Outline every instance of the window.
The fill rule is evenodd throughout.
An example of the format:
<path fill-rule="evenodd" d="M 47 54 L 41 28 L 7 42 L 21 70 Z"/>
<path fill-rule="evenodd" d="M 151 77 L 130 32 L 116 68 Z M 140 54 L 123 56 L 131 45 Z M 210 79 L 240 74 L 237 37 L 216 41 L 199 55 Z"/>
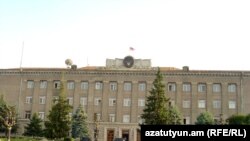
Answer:
<path fill-rule="evenodd" d="M 95 98 L 95 100 L 94 104 L 97 106 L 101 104 L 101 98 Z"/>
<path fill-rule="evenodd" d="M 39 104 L 45 104 L 46 97 L 44 96 L 40 96 L 39 99 Z"/>
<path fill-rule="evenodd" d="M 189 83 L 184 83 L 183 86 L 183 92 L 191 92 L 191 84 Z"/>
<path fill-rule="evenodd" d="M 168 84 L 168 91 L 171 92 L 175 92 L 176 90 L 176 83 L 171 83 L 173 82 L 169 83 Z"/>
<path fill-rule="evenodd" d="M 32 102 L 32 98 L 33 97 L 30 96 L 26 97 L 26 102 L 24 103 L 31 104 Z"/>
<path fill-rule="evenodd" d="M 74 81 L 68 81 L 67 84 L 67 89 L 71 90 L 74 89 L 74 83 L 75 85 Z"/>
<path fill-rule="evenodd" d="M 97 90 L 101 90 L 103 85 L 104 84 L 100 81 L 98 81 L 97 83 L 96 81 L 95 89 Z"/>
<path fill-rule="evenodd" d="M 217 109 L 221 108 L 221 101 L 219 100 L 214 100 L 213 103 L 213 108 L 216 109 Z"/>
<path fill-rule="evenodd" d="M 183 120 L 183 124 L 185 125 L 190 124 L 190 117 L 184 117 Z"/>
<path fill-rule="evenodd" d="M 236 101 L 230 100 L 229 103 L 229 109 L 236 109 Z"/>
<path fill-rule="evenodd" d="M 129 123 L 130 121 L 130 115 L 123 115 L 123 123 Z"/>
<path fill-rule="evenodd" d="M 198 108 L 206 108 L 206 101 L 204 100 L 198 100 Z"/>
<path fill-rule="evenodd" d="M 141 91 L 145 91 L 146 89 L 146 83 L 144 82 L 140 82 L 138 85 L 138 90 Z"/>
<path fill-rule="evenodd" d="M 59 97 L 57 96 L 53 96 L 53 102 L 54 104 L 58 103 L 58 101 Z"/>
<path fill-rule="evenodd" d="M 109 122 L 115 122 L 115 114 L 109 114 Z"/>
<path fill-rule="evenodd" d="M 141 126 L 144 122 L 145 124 L 145 119 L 144 119 L 140 116 L 138 116 L 138 122 Z"/>
<path fill-rule="evenodd" d="M 145 105 L 145 99 L 138 99 L 138 106 L 140 107 L 144 107 Z"/>
<path fill-rule="evenodd" d="M 25 119 L 30 119 L 31 117 L 31 111 L 25 111 Z"/>
<path fill-rule="evenodd" d="M 47 88 L 47 81 L 45 80 L 41 80 L 40 83 L 40 88 L 43 89 Z"/>
<path fill-rule="evenodd" d="M 115 106 L 116 104 L 116 99 L 114 98 L 109 98 L 109 106 Z"/>
<path fill-rule="evenodd" d="M 80 103 L 82 106 L 86 106 L 87 104 L 87 97 L 81 97 L 80 99 Z"/>
<path fill-rule="evenodd" d="M 213 92 L 221 92 L 221 84 L 213 84 Z"/>
<path fill-rule="evenodd" d="M 54 82 L 54 88 L 56 89 L 60 89 L 60 82 L 61 81 L 57 80 L 55 81 Z"/>
<path fill-rule="evenodd" d="M 123 105 L 126 107 L 131 105 L 131 100 L 129 98 L 125 98 L 124 101 Z"/>
<path fill-rule="evenodd" d="M 101 114 L 99 113 L 94 113 L 94 121 L 101 121 Z"/>
<path fill-rule="evenodd" d="M 34 88 L 34 81 L 32 80 L 28 80 L 27 83 L 27 88 L 32 89 L 30 88 Z"/>
<path fill-rule="evenodd" d="M 190 108 L 190 100 L 184 100 L 183 103 L 183 108 Z"/>
<path fill-rule="evenodd" d="M 236 84 L 229 84 L 228 87 L 228 92 L 235 93 L 236 91 Z"/>
<path fill-rule="evenodd" d="M 116 91 L 117 89 L 117 83 L 115 82 L 110 82 L 110 90 L 112 91 Z"/>
<path fill-rule="evenodd" d="M 124 85 L 124 91 L 131 91 L 132 90 L 132 86 L 131 82 L 125 82 Z"/>
<path fill-rule="evenodd" d="M 81 89 L 83 90 L 87 90 L 89 86 L 88 87 L 88 82 L 86 81 L 82 81 L 81 84 Z"/>
<path fill-rule="evenodd" d="M 198 92 L 206 92 L 206 84 L 204 84 L 200 83 L 199 85 L 198 83 Z"/>
<path fill-rule="evenodd" d="M 175 100 L 170 100 L 170 104 L 171 106 L 175 106 Z"/>
<path fill-rule="evenodd" d="M 41 120 L 44 120 L 45 114 L 44 112 L 40 112 L 39 111 L 38 116 Z"/>
<path fill-rule="evenodd" d="M 73 105 L 73 97 L 69 97 L 67 98 L 68 102 L 69 105 Z"/>

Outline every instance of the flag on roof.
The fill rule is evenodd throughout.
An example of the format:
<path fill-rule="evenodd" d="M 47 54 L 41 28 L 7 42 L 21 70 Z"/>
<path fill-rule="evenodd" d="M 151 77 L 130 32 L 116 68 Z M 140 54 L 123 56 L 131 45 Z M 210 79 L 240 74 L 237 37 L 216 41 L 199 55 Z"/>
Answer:
<path fill-rule="evenodd" d="M 128 48 L 131 50 L 129 51 L 133 51 L 136 50 L 132 47 Z"/>

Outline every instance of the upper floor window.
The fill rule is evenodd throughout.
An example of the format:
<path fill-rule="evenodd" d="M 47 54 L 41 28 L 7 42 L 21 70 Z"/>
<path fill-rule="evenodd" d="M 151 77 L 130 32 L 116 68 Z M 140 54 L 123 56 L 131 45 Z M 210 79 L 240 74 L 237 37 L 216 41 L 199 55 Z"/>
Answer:
<path fill-rule="evenodd" d="M 101 90 L 103 86 L 103 83 L 100 81 L 99 81 L 95 83 L 95 89 L 97 90 Z"/>
<path fill-rule="evenodd" d="M 228 104 L 229 104 L 229 109 L 236 109 L 236 101 L 232 100 L 230 100 Z"/>
<path fill-rule="evenodd" d="M 110 82 L 110 90 L 112 91 L 116 91 L 117 89 L 117 83 L 115 82 Z"/>
<path fill-rule="evenodd" d="M 198 92 L 206 92 L 206 84 L 202 83 L 198 84 Z"/>
<path fill-rule="evenodd" d="M 45 80 L 41 80 L 40 83 L 40 88 L 43 89 L 47 88 L 47 81 Z"/>
<path fill-rule="evenodd" d="M 171 82 L 169 83 L 168 84 L 168 91 L 171 92 L 175 92 L 176 90 L 176 83 Z"/>
<path fill-rule="evenodd" d="M 125 123 L 129 123 L 130 121 L 130 115 L 123 115 L 123 122 Z"/>
<path fill-rule="evenodd" d="M 101 121 L 101 114 L 99 113 L 94 113 L 94 121 Z"/>
<path fill-rule="evenodd" d="M 183 108 L 190 108 L 190 100 L 183 100 Z"/>
<path fill-rule="evenodd" d="M 56 89 L 60 89 L 60 84 L 61 84 L 59 80 L 55 80 L 54 83 L 54 88 Z"/>
<path fill-rule="evenodd" d="M 27 88 L 32 89 L 30 88 L 34 88 L 34 81 L 32 80 L 28 80 L 27 83 Z"/>
<path fill-rule="evenodd" d="M 69 105 L 73 105 L 73 97 L 69 97 L 67 98 L 68 102 Z"/>
<path fill-rule="evenodd" d="M 25 119 L 30 119 L 31 117 L 31 111 L 25 111 Z"/>
<path fill-rule="evenodd" d="M 221 92 L 221 84 L 213 84 L 213 92 Z"/>
<path fill-rule="evenodd" d="M 39 99 L 39 104 L 45 104 L 46 97 L 44 96 L 40 96 Z"/>
<path fill-rule="evenodd" d="M 114 98 L 109 98 L 109 106 L 115 106 L 116 104 L 116 99 Z"/>
<path fill-rule="evenodd" d="M 138 99 L 138 106 L 140 107 L 144 107 L 145 105 L 145 99 Z"/>
<path fill-rule="evenodd" d="M 214 100 L 213 103 L 213 108 L 216 109 L 217 109 L 221 108 L 221 101 L 219 100 Z"/>
<path fill-rule="evenodd" d="M 198 100 L 198 108 L 206 108 L 206 101 L 204 100 Z"/>
<path fill-rule="evenodd" d="M 26 102 L 24 103 L 31 104 L 32 102 L 32 96 L 27 96 L 26 98 Z"/>
<path fill-rule="evenodd" d="M 138 90 L 141 91 L 145 91 L 146 89 L 146 83 L 144 82 L 139 82 L 138 86 Z"/>
<path fill-rule="evenodd" d="M 184 83 L 183 86 L 183 92 L 191 92 L 191 84 L 189 83 Z"/>
<path fill-rule="evenodd" d="M 68 81 L 67 84 L 67 89 L 71 89 L 70 90 L 74 89 L 74 85 L 75 85 L 74 81 Z"/>
<path fill-rule="evenodd" d="M 86 106 L 87 104 L 87 97 L 81 97 L 80 99 L 80 103 L 82 106 Z"/>
<path fill-rule="evenodd" d="M 101 98 L 95 98 L 94 104 L 97 106 L 101 104 Z"/>
<path fill-rule="evenodd" d="M 129 98 L 125 98 L 124 101 L 123 105 L 127 107 L 127 106 L 131 106 L 131 99 Z"/>
<path fill-rule="evenodd" d="M 87 85 L 89 85 L 87 81 L 82 81 L 81 84 L 81 89 L 83 90 L 87 90 L 89 86 Z"/>
<path fill-rule="evenodd" d="M 124 91 L 131 91 L 132 90 L 132 86 L 131 82 L 125 82 L 124 85 Z"/>
<path fill-rule="evenodd" d="M 232 93 L 236 92 L 236 84 L 228 84 L 228 92 L 232 92 Z"/>
<path fill-rule="evenodd" d="M 109 114 L 109 122 L 115 122 L 115 114 Z"/>
<path fill-rule="evenodd" d="M 40 112 L 39 111 L 38 116 L 41 120 L 44 120 L 45 116 L 45 112 Z"/>

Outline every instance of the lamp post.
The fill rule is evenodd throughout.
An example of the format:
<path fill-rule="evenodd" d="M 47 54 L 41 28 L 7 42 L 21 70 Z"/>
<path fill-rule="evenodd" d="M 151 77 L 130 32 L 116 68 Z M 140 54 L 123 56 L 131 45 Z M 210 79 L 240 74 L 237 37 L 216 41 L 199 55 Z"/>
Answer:
<path fill-rule="evenodd" d="M 8 141 L 10 141 L 10 136 L 12 127 L 14 126 L 16 122 L 15 120 L 15 116 L 10 110 L 9 112 L 8 110 L 7 115 L 4 120 L 4 125 L 7 129 L 8 133 L 7 131 L 8 135 Z"/>

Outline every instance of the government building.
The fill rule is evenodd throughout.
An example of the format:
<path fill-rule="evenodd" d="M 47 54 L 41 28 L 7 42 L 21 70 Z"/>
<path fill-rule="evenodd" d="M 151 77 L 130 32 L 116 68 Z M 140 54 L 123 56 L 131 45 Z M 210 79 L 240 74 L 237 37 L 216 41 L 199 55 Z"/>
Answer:
<path fill-rule="evenodd" d="M 0 94 L 4 95 L 5 100 L 11 105 L 16 105 L 19 116 L 18 122 L 20 134 L 24 132 L 24 127 L 29 121 L 33 113 L 37 113 L 42 120 L 45 120 L 53 104 L 53 99 L 58 98 L 60 83 L 65 82 L 65 89 L 69 104 L 73 106 L 73 111 L 68 114 L 72 115 L 81 104 L 87 114 L 88 118 L 90 136 L 93 141 L 95 137 L 100 141 L 113 141 L 114 138 L 126 138 L 127 141 L 140 141 L 140 129 L 139 125 L 143 122 L 141 115 L 145 106 L 146 98 L 152 86 L 158 67 L 151 67 L 151 59 L 136 59 L 131 56 L 125 56 L 124 58 L 106 59 L 106 66 L 96 67 L 88 66 L 80 68 L 74 65 L 68 68 L 29 68 L 7 69 L 0 69 Z M 234 114 L 246 114 L 250 113 L 250 71 L 218 71 L 196 70 L 190 70 L 188 66 L 182 68 L 164 67 L 159 68 L 164 77 L 164 80 L 166 96 L 171 99 L 171 103 L 177 106 L 182 115 L 184 124 L 194 124 L 198 115 L 202 112 L 207 111 L 212 113 L 216 121 L 227 118 Z M 97 122 L 93 122 L 95 117 Z M 98 130 L 98 134 L 93 133 Z"/>

